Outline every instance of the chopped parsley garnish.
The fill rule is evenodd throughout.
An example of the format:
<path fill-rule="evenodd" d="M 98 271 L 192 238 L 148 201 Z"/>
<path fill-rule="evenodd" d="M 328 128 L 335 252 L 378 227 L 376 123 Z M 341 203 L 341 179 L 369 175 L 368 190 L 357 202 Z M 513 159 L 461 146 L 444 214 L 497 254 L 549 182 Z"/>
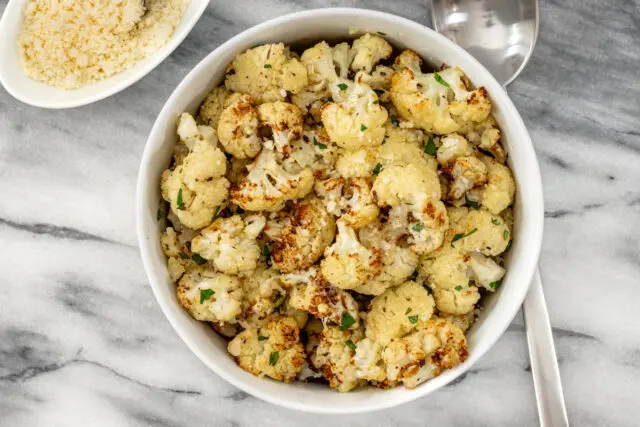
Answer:
<path fill-rule="evenodd" d="M 500 225 L 500 222 L 496 219 L 492 219 L 492 224 L 498 226 L 496 225 Z"/>
<path fill-rule="evenodd" d="M 332 97 L 329 97 L 327 100 L 327 102 L 333 102 L 334 101 Z"/>
<path fill-rule="evenodd" d="M 428 257 L 430 258 L 426 258 L 423 260 L 428 261 L 432 261 L 436 258 L 432 257 Z"/>
<path fill-rule="evenodd" d="M 442 78 L 438 72 L 435 72 L 434 75 L 434 79 L 440 84 L 446 87 L 450 87 L 450 85 Z"/>
<path fill-rule="evenodd" d="M 180 210 L 185 210 L 185 207 L 183 199 L 182 188 L 180 188 L 178 192 L 177 199 L 177 208 Z"/>
<path fill-rule="evenodd" d="M 474 209 L 474 210 L 478 210 L 479 208 L 479 203 L 476 201 L 469 199 L 465 193 L 465 205 L 466 205 Z"/>
<path fill-rule="evenodd" d="M 187 254 L 180 252 L 179 255 L 181 258 L 186 260 L 190 258 L 189 257 Z"/>
<path fill-rule="evenodd" d="M 275 305 L 277 305 L 283 297 L 283 295 L 279 294 L 275 294 L 277 295 L 273 298 L 272 303 Z"/>
<path fill-rule="evenodd" d="M 460 291 L 462 290 L 462 286 L 460 285 L 459 285 L 454 288 L 456 291 Z"/>
<path fill-rule="evenodd" d="M 372 104 L 376 105 L 380 103 L 380 101 L 378 100 L 374 101 L 373 100 Z"/>
<path fill-rule="evenodd" d="M 405 313 L 405 314 L 409 314 L 412 310 L 411 308 L 408 308 Z"/>
<path fill-rule="evenodd" d="M 399 125 L 399 121 L 396 115 L 391 115 L 391 121 L 394 126 L 398 127 Z"/>
<path fill-rule="evenodd" d="M 215 291 L 211 289 L 200 289 L 200 304 L 201 304 L 205 303 L 203 302 L 208 300 L 214 295 Z"/>
<path fill-rule="evenodd" d="M 408 319 L 410 323 L 415 324 L 418 322 L 418 315 L 413 315 L 415 316 L 408 316 Z"/>
<path fill-rule="evenodd" d="M 314 136 L 313 138 L 314 144 L 320 148 L 321 149 L 327 149 L 327 145 L 323 144 L 318 142 L 316 137 Z"/>
<path fill-rule="evenodd" d="M 258 337 L 259 342 L 260 341 L 268 340 L 267 339 L 267 337 L 260 335 Z"/>
<path fill-rule="evenodd" d="M 383 140 L 381 144 L 382 145 L 384 145 L 386 142 L 386 138 L 384 139 Z"/>
<path fill-rule="evenodd" d="M 412 227 L 413 232 L 414 231 L 419 232 L 423 230 L 424 229 L 424 225 L 420 224 L 417 224 Z"/>
<path fill-rule="evenodd" d="M 273 352 L 271 352 L 269 358 L 269 365 L 271 366 L 275 366 L 278 361 L 279 357 L 279 352 L 277 351 Z"/>
<path fill-rule="evenodd" d="M 361 126 L 360 130 L 362 131 L 366 131 L 367 129 L 367 127 L 363 124 L 361 124 Z"/>
<path fill-rule="evenodd" d="M 381 36 L 387 36 L 387 34 L 383 32 L 378 31 L 377 33 Z"/>
<path fill-rule="evenodd" d="M 427 144 L 425 146 L 424 151 L 425 153 L 430 155 L 435 156 L 437 151 L 437 148 L 431 136 L 429 136 Z"/>
<path fill-rule="evenodd" d="M 345 342 L 345 343 L 351 350 L 354 354 L 356 351 L 356 346 L 354 342 L 350 339 L 347 339 Z"/>
<path fill-rule="evenodd" d="M 269 260 L 271 255 L 269 247 L 266 244 L 262 246 L 261 251 L 261 255 L 266 259 L 264 260 Z"/>
<path fill-rule="evenodd" d="M 220 212 L 221 208 L 221 206 L 218 206 L 215 211 L 214 214 L 214 218 L 216 218 Z"/>
<path fill-rule="evenodd" d="M 157 211 L 157 221 L 159 221 L 167 216 L 167 212 L 162 209 L 159 208 Z"/>
<path fill-rule="evenodd" d="M 497 289 L 501 284 L 502 280 L 497 280 L 499 281 L 490 282 L 488 286 L 492 289 Z"/>
<path fill-rule="evenodd" d="M 511 247 L 513 240 L 509 240 L 507 247 L 505 248 L 505 252 L 509 250 Z"/>
<path fill-rule="evenodd" d="M 506 240 L 508 239 L 509 235 L 509 231 L 507 230 L 505 230 L 503 234 L 503 239 Z"/>
<path fill-rule="evenodd" d="M 381 163 L 377 163 L 372 172 L 373 175 L 377 175 L 378 174 L 382 171 L 383 167 Z"/>
<path fill-rule="evenodd" d="M 465 234 L 463 233 L 455 234 L 451 242 L 451 246 L 453 247 L 453 243 L 463 238 L 467 237 L 471 235 L 477 231 L 477 228 L 472 229 L 470 232 Z"/>
<path fill-rule="evenodd" d="M 336 86 L 341 90 L 344 91 L 348 88 L 347 84 L 341 83 Z"/>
<path fill-rule="evenodd" d="M 264 64 L 264 68 L 267 69 L 272 68 L 271 64 Z"/>
<path fill-rule="evenodd" d="M 340 331 L 344 331 L 354 324 L 355 324 L 355 320 L 350 313 L 346 312 L 343 312 L 341 322 Z"/>
<path fill-rule="evenodd" d="M 208 261 L 198 254 L 193 254 L 191 258 L 197 265 L 202 265 L 206 263 Z"/>

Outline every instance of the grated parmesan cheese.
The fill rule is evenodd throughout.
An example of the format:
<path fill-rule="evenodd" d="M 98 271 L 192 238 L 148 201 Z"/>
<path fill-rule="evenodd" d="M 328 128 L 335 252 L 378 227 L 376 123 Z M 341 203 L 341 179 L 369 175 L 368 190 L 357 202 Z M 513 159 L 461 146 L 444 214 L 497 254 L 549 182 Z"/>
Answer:
<path fill-rule="evenodd" d="M 75 89 L 101 80 L 125 70 L 156 51 L 167 43 L 180 22 L 190 0 L 30 0 L 24 10 L 24 19 L 18 43 L 18 51 L 23 70 L 29 78 L 63 89 Z"/>

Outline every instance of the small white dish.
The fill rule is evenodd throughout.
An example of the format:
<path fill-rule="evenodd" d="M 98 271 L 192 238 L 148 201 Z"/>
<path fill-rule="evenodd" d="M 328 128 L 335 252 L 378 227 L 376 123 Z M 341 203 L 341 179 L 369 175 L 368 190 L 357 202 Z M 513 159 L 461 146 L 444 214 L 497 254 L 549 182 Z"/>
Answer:
<path fill-rule="evenodd" d="M 0 82 L 11 95 L 22 102 L 38 107 L 53 109 L 60 109 L 76 107 L 96 102 L 114 94 L 132 85 L 151 71 L 172 53 L 186 37 L 209 5 L 209 0 L 192 0 L 184 13 L 181 21 L 168 43 L 153 54 L 126 70 L 120 73 L 93 84 L 74 90 L 65 90 L 56 88 L 31 79 L 24 74 L 19 61 L 17 43 L 23 19 L 23 9 L 29 0 L 9 0 L 0 22 Z"/>
<path fill-rule="evenodd" d="M 137 231 L 142 260 L 153 291 L 165 315 L 184 342 L 211 370 L 235 386 L 263 400 L 292 409 L 328 414 L 360 413 L 388 408 L 417 399 L 444 386 L 462 375 L 490 349 L 506 330 L 522 304 L 537 265 L 542 239 L 544 212 L 540 172 L 531 140 L 523 121 L 501 84 L 473 57 L 445 37 L 413 21 L 385 13 L 360 9 L 338 8 L 313 10 L 282 16 L 249 29 L 229 40 L 207 56 L 183 79 L 165 104 L 152 129 L 146 144 L 138 177 L 136 208 Z M 357 37 L 364 32 L 381 32 L 396 47 L 413 49 L 433 65 L 447 64 L 461 67 L 476 86 L 485 86 L 493 103 L 493 113 L 502 131 L 504 146 L 509 155 L 508 162 L 514 173 L 517 187 L 515 206 L 514 241 L 506 260 L 507 273 L 500 289 L 483 300 L 483 310 L 468 336 L 469 357 L 466 362 L 413 389 L 401 387 L 385 390 L 368 387 L 345 393 L 335 392 L 325 385 L 297 382 L 286 384 L 256 377 L 238 367 L 227 351 L 225 340 L 205 323 L 196 321 L 178 304 L 175 284 L 170 280 L 159 240 L 162 226 L 156 219 L 160 198 L 160 175 L 169 165 L 176 140 L 176 121 L 183 111 L 194 113 L 208 92 L 223 80 L 226 66 L 239 53 L 253 46 L 267 42 L 304 43 Z M 450 410 L 455 411 L 453 403 Z"/>

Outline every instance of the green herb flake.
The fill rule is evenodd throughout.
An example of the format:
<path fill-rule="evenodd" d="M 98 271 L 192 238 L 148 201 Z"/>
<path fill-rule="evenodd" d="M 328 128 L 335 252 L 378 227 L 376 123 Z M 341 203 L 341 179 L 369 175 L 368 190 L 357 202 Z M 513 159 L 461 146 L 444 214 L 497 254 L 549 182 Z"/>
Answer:
<path fill-rule="evenodd" d="M 431 136 L 429 136 L 427 144 L 425 146 L 424 151 L 425 153 L 430 155 L 435 156 L 437 151 L 437 148 Z"/>
<path fill-rule="evenodd" d="M 329 97 L 327 100 L 327 102 L 333 102 L 334 101 L 332 97 Z"/>
<path fill-rule="evenodd" d="M 355 324 L 355 320 L 350 313 L 346 312 L 343 312 L 341 322 L 340 330 L 343 331 L 347 330 L 348 328 L 354 324 Z"/>
<path fill-rule="evenodd" d="M 380 101 L 378 100 L 374 101 L 373 100 L 372 104 L 376 105 L 380 103 Z"/>
<path fill-rule="evenodd" d="M 261 249 L 261 255 L 267 260 L 269 260 L 271 255 L 269 247 L 267 245 L 263 245 Z"/>
<path fill-rule="evenodd" d="M 416 324 L 418 321 L 418 315 L 413 315 L 415 316 L 408 316 L 408 319 L 411 324 Z"/>
<path fill-rule="evenodd" d="M 462 290 L 462 286 L 460 285 L 459 285 L 454 288 L 456 291 L 460 291 Z"/>
<path fill-rule="evenodd" d="M 413 231 L 419 232 L 423 230 L 424 229 L 424 225 L 422 224 L 417 224 L 412 227 L 411 227 Z"/>
<path fill-rule="evenodd" d="M 513 240 L 509 240 L 507 247 L 505 248 L 505 252 L 509 250 L 511 247 Z"/>
<path fill-rule="evenodd" d="M 363 124 L 361 124 L 361 126 L 360 130 L 362 131 L 366 131 L 368 128 Z"/>
<path fill-rule="evenodd" d="M 221 208 L 221 206 L 218 206 L 215 211 L 214 214 L 214 218 L 217 218 L 218 214 L 219 215 Z"/>
<path fill-rule="evenodd" d="M 479 208 L 479 203 L 476 201 L 469 199 L 467 195 L 465 193 L 465 205 L 470 207 L 475 210 L 478 210 Z"/>
<path fill-rule="evenodd" d="M 157 211 L 157 217 L 156 215 L 157 221 L 159 221 L 167 216 L 167 212 L 162 209 L 159 208 Z"/>
<path fill-rule="evenodd" d="M 313 138 L 314 144 L 320 148 L 321 149 L 327 149 L 327 145 L 323 144 L 318 142 L 316 137 L 314 136 Z"/>
<path fill-rule="evenodd" d="M 411 308 L 408 308 L 405 313 L 405 315 L 410 313 L 412 310 Z"/>
<path fill-rule="evenodd" d="M 182 189 L 181 187 L 178 192 L 177 199 L 177 208 L 180 210 L 185 210 L 185 205 L 184 205 Z"/>
<path fill-rule="evenodd" d="M 187 260 L 190 258 L 187 254 L 180 252 L 179 254 L 180 258 Z"/>
<path fill-rule="evenodd" d="M 467 237 L 471 235 L 477 231 L 477 228 L 472 229 L 470 232 L 465 234 L 463 233 L 455 234 L 451 242 L 451 246 L 453 247 L 453 243 L 463 238 Z"/>
<path fill-rule="evenodd" d="M 503 234 L 503 239 L 506 240 L 508 239 L 509 235 L 510 234 L 508 230 L 505 230 Z"/>
<path fill-rule="evenodd" d="M 381 163 L 377 163 L 372 172 L 373 175 L 377 175 L 378 174 L 382 171 L 383 167 Z"/>
<path fill-rule="evenodd" d="M 276 294 L 274 298 L 272 299 L 272 303 L 275 305 L 277 305 L 283 297 L 281 294 Z"/>
<path fill-rule="evenodd" d="M 200 304 L 201 304 L 205 303 L 203 302 L 208 300 L 214 295 L 215 291 L 211 289 L 200 289 Z"/>
<path fill-rule="evenodd" d="M 438 72 L 435 72 L 434 75 L 434 79 L 440 84 L 446 87 L 450 87 L 450 85 L 442 78 Z"/>
<path fill-rule="evenodd" d="M 500 225 L 500 222 L 496 219 L 492 219 L 492 224 L 498 226 L 496 225 Z"/>
<path fill-rule="evenodd" d="M 387 36 L 387 34 L 383 32 L 378 31 L 377 34 L 379 34 L 381 36 Z"/>
<path fill-rule="evenodd" d="M 356 345 L 351 339 L 347 339 L 345 342 L 345 343 L 351 350 L 354 354 L 356 351 Z"/>
<path fill-rule="evenodd" d="M 382 145 L 384 145 L 386 142 L 386 138 L 384 139 L 383 140 L 381 144 Z"/>
<path fill-rule="evenodd" d="M 197 265 L 202 265 L 206 263 L 208 261 L 198 254 L 193 254 L 191 258 Z"/>
<path fill-rule="evenodd" d="M 348 87 L 348 85 L 343 83 L 338 84 L 337 86 L 341 91 L 345 91 Z"/>
<path fill-rule="evenodd" d="M 259 342 L 260 341 L 268 340 L 267 339 L 267 337 L 260 335 L 258 337 Z"/>
<path fill-rule="evenodd" d="M 499 281 L 490 282 L 488 286 L 492 289 L 498 289 L 501 284 L 502 280 L 497 280 Z"/>
<path fill-rule="evenodd" d="M 394 126 L 399 127 L 399 121 L 396 115 L 391 115 L 391 121 Z"/>
<path fill-rule="evenodd" d="M 272 68 L 271 64 L 264 64 L 264 68 L 267 69 L 268 69 Z"/>
<path fill-rule="evenodd" d="M 279 357 L 279 352 L 277 351 L 273 352 L 271 352 L 269 358 L 269 364 L 270 366 L 274 366 L 277 364 Z"/>

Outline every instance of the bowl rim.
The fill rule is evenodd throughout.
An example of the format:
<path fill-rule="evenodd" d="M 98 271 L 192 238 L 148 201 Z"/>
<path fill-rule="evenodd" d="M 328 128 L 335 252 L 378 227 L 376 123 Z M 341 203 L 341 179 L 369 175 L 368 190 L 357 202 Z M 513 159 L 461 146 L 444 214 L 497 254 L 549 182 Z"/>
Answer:
<path fill-rule="evenodd" d="M 371 412 L 386 409 L 410 402 L 426 395 L 448 384 L 465 373 L 492 348 L 502 336 L 517 314 L 527 293 L 538 263 L 542 243 L 544 211 L 541 176 L 537 159 L 529 133 L 520 114 L 502 86 L 494 78 L 485 67 L 459 46 L 430 28 L 411 20 L 389 13 L 368 9 L 343 7 L 313 9 L 282 15 L 246 29 L 223 43 L 203 58 L 183 79 L 174 90 L 159 113 L 146 142 L 141 161 L 138 177 L 136 195 L 136 228 L 142 261 L 152 290 L 164 314 L 176 332 L 194 354 L 217 375 L 232 385 L 262 400 L 282 407 L 311 413 L 332 414 L 351 414 Z M 255 39 L 255 35 L 293 20 L 303 18 L 334 18 L 336 14 L 352 15 L 357 14 L 361 17 L 395 21 L 396 25 L 410 27 L 416 31 L 429 32 L 458 56 L 463 57 L 484 71 L 503 92 L 504 100 L 500 105 L 514 113 L 514 118 L 519 122 L 513 125 L 523 129 L 522 140 L 517 142 L 530 160 L 530 178 L 536 181 L 529 185 L 534 192 L 527 194 L 528 204 L 530 212 L 531 235 L 527 245 L 530 257 L 524 258 L 520 269 L 527 282 L 518 288 L 519 292 L 513 299 L 512 305 L 502 309 L 502 322 L 499 329 L 484 341 L 484 348 L 477 350 L 460 366 L 456 374 L 432 390 L 425 388 L 423 392 L 419 391 L 421 387 L 412 390 L 401 398 L 391 399 L 372 405 L 365 402 L 360 407 L 346 408 L 331 407 L 303 402 L 291 402 L 257 388 L 245 382 L 232 372 L 227 372 L 207 357 L 196 342 L 188 336 L 171 313 L 169 303 L 164 303 L 157 288 L 155 272 L 151 264 L 151 256 L 144 226 L 148 185 L 146 178 L 149 173 L 151 155 L 158 144 L 153 145 L 153 141 L 163 137 L 160 133 L 161 123 L 160 118 L 168 114 L 171 107 L 180 96 L 185 86 L 206 67 L 209 59 L 228 49 L 232 45 L 241 45 L 243 41 Z"/>
<path fill-rule="evenodd" d="M 0 66 L 0 84 L 9 94 L 22 103 L 36 107 L 48 109 L 68 109 L 88 105 L 107 98 L 126 89 L 142 79 L 168 58 L 190 33 L 193 28 L 198 22 L 206 10 L 211 0 L 192 0 L 185 10 L 185 14 L 190 6 L 195 2 L 196 6 L 195 12 L 191 20 L 180 31 L 176 28 L 167 43 L 145 58 L 122 71 L 99 81 L 77 89 L 89 88 L 95 84 L 105 82 L 131 71 L 131 75 L 125 77 L 121 80 L 101 90 L 80 97 L 59 101 L 55 99 L 38 98 L 26 95 L 12 81 L 5 71 L 4 67 Z M 0 35 L 8 32 L 7 27 L 18 19 L 20 27 L 24 18 L 23 8 L 29 0 L 9 0 L 0 19 Z M 15 47 L 17 39 L 11 37 L 6 41 L 0 41 L 0 58 L 10 55 L 11 46 Z M 51 86 L 34 80 L 32 81 L 64 93 L 69 93 L 69 91 Z M 15 52 L 14 56 L 16 62 L 20 61 Z M 179 24 L 185 19 L 184 13 Z"/>

